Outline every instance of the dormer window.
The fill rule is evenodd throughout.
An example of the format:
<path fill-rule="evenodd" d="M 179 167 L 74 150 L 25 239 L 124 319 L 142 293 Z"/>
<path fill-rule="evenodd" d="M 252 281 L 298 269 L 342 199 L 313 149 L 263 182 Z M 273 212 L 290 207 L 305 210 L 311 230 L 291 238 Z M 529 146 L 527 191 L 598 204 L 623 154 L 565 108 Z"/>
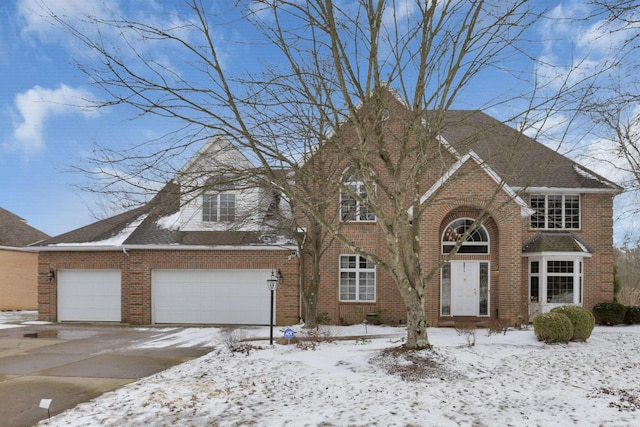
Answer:
<path fill-rule="evenodd" d="M 217 192 L 209 192 L 204 194 L 202 200 L 202 218 L 203 222 L 231 222 L 235 220 L 236 204 L 235 193 L 228 191 L 233 190 L 233 186 L 217 186 Z"/>
<path fill-rule="evenodd" d="M 579 195 L 540 195 L 533 194 L 531 197 L 531 207 L 535 212 L 531 217 L 531 229 L 580 229 L 580 199 Z"/>
<path fill-rule="evenodd" d="M 342 179 L 344 187 L 340 194 L 340 217 L 342 221 L 356 221 L 363 222 L 376 220 L 375 214 L 367 208 L 368 196 L 361 174 L 353 168 L 349 168 L 344 173 Z"/>

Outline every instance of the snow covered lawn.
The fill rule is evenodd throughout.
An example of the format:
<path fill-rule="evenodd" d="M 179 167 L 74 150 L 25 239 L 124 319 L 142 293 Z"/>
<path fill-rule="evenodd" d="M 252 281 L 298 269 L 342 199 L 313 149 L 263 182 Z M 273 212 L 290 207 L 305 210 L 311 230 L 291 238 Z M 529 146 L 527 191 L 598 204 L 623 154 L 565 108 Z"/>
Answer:
<path fill-rule="evenodd" d="M 225 331 L 208 328 L 189 328 L 152 345 L 159 348 L 181 342 L 210 342 L 214 349 L 210 354 L 131 384 L 52 418 L 50 424 L 44 420 L 39 426 L 285 426 L 508 426 L 588 425 L 619 426 L 637 425 L 640 414 L 640 326 L 596 327 L 588 342 L 546 346 L 536 340 L 532 330 L 510 330 L 505 334 L 487 336 L 486 330 L 477 330 L 475 347 L 468 347 L 466 337 L 458 335 L 454 329 L 429 329 L 429 336 L 436 349 L 432 352 L 400 353 L 392 349 L 401 345 L 406 331 L 400 328 L 356 325 L 349 327 L 331 327 L 328 335 L 359 338 L 299 346 L 295 344 L 268 346 L 268 328 L 249 328 L 241 330 L 245 337 L 263 339 L 247 344 L 258 348 L 245 353 L 229 351 Z M 299 327 L 294 327 L 298 337 L 303 334 Z M 276 337 L 283 336 L 278 328 Z"/>

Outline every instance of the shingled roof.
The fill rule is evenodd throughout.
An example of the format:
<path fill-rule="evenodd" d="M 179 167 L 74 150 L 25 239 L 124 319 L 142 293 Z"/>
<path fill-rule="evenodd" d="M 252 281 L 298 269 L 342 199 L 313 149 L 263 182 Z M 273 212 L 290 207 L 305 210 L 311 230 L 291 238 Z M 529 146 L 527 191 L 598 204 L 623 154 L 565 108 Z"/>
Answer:
<path fill-rule="evenodd" d="M 522 252 L 527 253 L 556 252 L 586 253 L 590 254 L 594 252 L 576 236 L 572 233 L 568 232 L 542 232 L 537 234 L 523 245 Z"/>
<path fill-rule="evenodd" d="M 54 237 L 37 243 L 36 246 L 49 247 L 81 246 L 110 247 L 135 246 L 237 246 L 268 245 L 285 240 L 289 241 L 292 235 L 284 228 L 276 230 L 270 229 L 264 232 L 260 231 L 241 231 L 237 230 L 219 231 L 184 231 L 162 224 L 163 220 L 169 218 L 179 212 L 180 206 L 179 185 L 171 181 L 149 202 L 143 206 Z"/>
<path fill-rule="evenodd" d="M 493 170 L 499 174 L 509 186 L 515 189 L 538 188 L 573 188 L 589 191 L 603 191 L 620 192 L 621 187 L 537 141 L 480 111 L 460 110 L 450 110 L 445 112 L 441 125 L 440 133 L 450 145 L 462 156 L 472 150 Z"/>
<path fill-rule="evenodd" d="M 45 239 L 49 237 L 47 234 L 28 225 L 26 220 L 0 207 L 0 246 L 15 247 L 24 247 L 28 245 Z"/>

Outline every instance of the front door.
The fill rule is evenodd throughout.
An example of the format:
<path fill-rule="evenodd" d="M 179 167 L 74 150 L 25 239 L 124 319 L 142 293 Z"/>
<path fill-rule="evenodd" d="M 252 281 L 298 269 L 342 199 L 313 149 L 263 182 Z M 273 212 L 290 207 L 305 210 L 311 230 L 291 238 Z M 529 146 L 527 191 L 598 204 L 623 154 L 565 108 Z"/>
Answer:
<path fill-rule="evenodd" d="M 475 261 L 452 261 L 451 264 L 452 314 L 454 316 L 478 316 L 479 298 L 479 262 Z"/>

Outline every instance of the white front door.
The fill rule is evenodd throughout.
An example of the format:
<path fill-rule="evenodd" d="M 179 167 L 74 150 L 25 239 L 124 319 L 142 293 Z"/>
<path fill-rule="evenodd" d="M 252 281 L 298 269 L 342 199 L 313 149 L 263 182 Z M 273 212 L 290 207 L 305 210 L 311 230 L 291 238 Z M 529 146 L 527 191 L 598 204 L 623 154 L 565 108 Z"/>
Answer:
<path fill-rule="evenodd" d="M 451 261 L 451 268 L 452 308 L 452 315 L 457 316 L 478 316 L 479 298 L 479 262 L 475 261 Z"/>

